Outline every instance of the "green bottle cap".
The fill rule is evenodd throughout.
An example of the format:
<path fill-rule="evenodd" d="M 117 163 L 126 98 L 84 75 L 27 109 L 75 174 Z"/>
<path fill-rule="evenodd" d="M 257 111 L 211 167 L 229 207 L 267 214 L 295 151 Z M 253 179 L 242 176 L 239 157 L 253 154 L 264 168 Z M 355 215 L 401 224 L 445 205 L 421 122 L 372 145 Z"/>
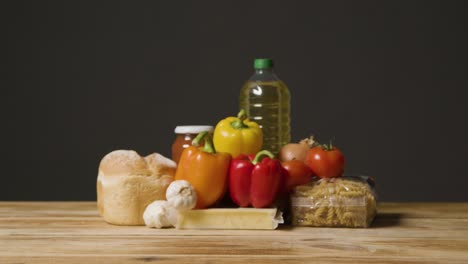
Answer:
<path fill-rule="evenodd" d="M 268 58 L 259 58 L 254 60 L 254 69 L 266 69 L 273 68 L 273 60 Z"/>

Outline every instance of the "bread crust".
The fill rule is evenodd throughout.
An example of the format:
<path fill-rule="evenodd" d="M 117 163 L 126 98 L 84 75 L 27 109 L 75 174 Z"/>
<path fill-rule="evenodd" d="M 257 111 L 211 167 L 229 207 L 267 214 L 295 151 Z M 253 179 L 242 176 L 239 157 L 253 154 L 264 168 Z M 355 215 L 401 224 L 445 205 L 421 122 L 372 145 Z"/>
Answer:
<path fill-rule="evenodd" d="M 143 216 L 144 211 L 149 204 L 156 200 L 165 200 L 165 193 L 168 186 L 173 180 L 176 168 L 175 162 L 157 153 L 151 154 L 145 157 L 141 157 L 138 153 L 132 150 L 117 150 L 106 155 L 101 161 L 99 168 L 97 180 L 97 204 L 99 212 L 106 222 L 117 225 L 144 225 Z"/>

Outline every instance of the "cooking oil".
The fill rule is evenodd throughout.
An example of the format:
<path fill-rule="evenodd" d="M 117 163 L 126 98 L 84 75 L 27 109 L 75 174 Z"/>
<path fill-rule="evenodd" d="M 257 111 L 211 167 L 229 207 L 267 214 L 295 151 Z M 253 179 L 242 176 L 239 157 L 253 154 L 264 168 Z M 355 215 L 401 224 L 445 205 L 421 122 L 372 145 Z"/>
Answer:
<path fill-rule="evenodd" d="M 263 133 L 263 149 L 269 150 L 275 154 L 277 154 L 282 146 L 290 142 L 290 95 L 289 90 L 285 83 L 278 78 L 273 69 L 273 61 L 270 59 L 254 59 L 254 65 L 255 73 L 243 86 L 240 93 L 239 102 L 240 109 L 244 109 L 248 115 L 249 119 L 258 123 L 262 129 Z"/>

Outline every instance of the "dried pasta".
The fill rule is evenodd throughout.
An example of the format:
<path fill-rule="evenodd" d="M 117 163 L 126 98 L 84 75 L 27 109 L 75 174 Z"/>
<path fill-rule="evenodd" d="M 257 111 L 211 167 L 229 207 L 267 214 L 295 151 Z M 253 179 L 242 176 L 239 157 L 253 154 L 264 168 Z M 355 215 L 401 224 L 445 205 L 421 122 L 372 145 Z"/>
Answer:
<path fill-rule="evenodd" d="M 296 187 L 291 197 L 292 225 L 303 226 L 343 227 L 368 227 L 372 221 L 376 214 L 376 199 L 374 189 L 367 183 L 366 178 L 358 177 L 341 177 L 343 178 L 322 179 L 314 181 L 309 184 Z"/>

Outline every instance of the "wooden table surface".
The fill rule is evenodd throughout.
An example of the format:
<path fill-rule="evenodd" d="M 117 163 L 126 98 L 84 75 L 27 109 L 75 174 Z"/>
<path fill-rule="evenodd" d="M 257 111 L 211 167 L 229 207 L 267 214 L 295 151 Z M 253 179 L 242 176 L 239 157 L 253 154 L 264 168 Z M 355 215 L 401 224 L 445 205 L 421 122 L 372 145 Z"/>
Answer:
<path fill-rule="evenodd" d="M 152 229 L 142 226 L 115 226 L 105 223 L 98 215 L 95 202 L 0 202 L 0 263 L 170 263 L 270 263 L 274 262 L 289 263 L 460 263 L 468 263 L 468 203 L 384 203 L 379 205 L 379 213 L 372 227 L 367 229 L 284 227 L 273 231 L 218 230 L 204 231 L 200 230 Z"/>

